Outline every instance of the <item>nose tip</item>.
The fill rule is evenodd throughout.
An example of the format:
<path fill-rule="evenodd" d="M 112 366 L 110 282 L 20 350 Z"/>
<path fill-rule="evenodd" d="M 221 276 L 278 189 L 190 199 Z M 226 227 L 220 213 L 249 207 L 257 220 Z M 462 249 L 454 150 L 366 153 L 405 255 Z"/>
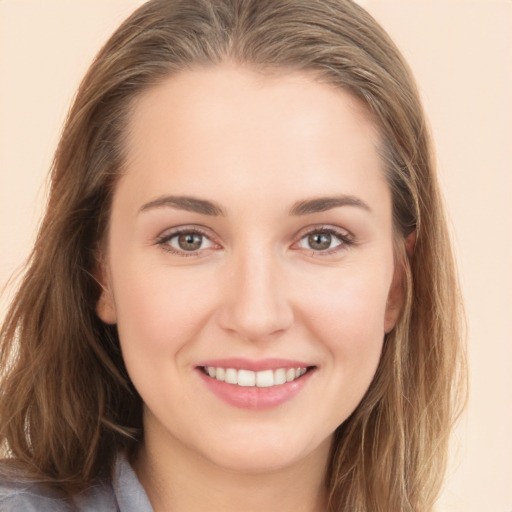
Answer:
<path fill-rule="evenodd" d="M 267 339 L 287 330 L 293 322 L 294 318 L 293 311 L 288 297 L 285 283 L 282 277 L 276 277 L 280 274 L 275 267 L 261 261 L 255 264 L 245 263 L 242 270 L 232 275 L 221 316 L 221 324 L 223 328 L 236 333 L 242 338 L 249 341 L 255 341 Z"/>
<path fill-rule="evenodd" d="M 230 330 L 236 331 L 242 337 L 250 341 L 256 341 L 264 339 L 283 331 L 287 330 L 291 322 L 291 315 L 287 314 L 289 310 L 283 305 L 279 304 L 275 297 L 270 299 L 266 301 L 248 301 L 243 299 L 239 300 L 235 307 L 235 310 L 226 324 Z"/>

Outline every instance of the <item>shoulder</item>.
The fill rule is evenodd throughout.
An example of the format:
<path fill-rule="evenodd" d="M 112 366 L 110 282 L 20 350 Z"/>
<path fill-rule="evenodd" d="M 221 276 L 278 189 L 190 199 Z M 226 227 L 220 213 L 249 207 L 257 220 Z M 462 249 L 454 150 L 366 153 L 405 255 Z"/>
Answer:
<path fill-rule="evenodd" d="M 85 492 L 76 496 L 72 499 L 68 499 L 58 491 L 37 483 L 28 482 L 14 476 L 12 472 L 6 474 L 0 471 L 0 512 L 94 512 L 112 511 L 117 509 L 114 496 L 111 487 L 101 483 L 93 486 Z"/>
<path fill-rule="evenodd" d="M 13 481 L 7 478 L 0 478 L 0 512 L 30 512 L 34 511 L 43 512 L 49 511 L 60 512 L 67 512 L 72 510 L 70 503 L 57 493 L 45 487 L 34 484 L 24 483 Z"/>
<path fill-rule="evenodd" d="M 12 465 L 0 461 L 0 512 L 144 512 L 154 512 L 145 492 L 125 455 L 121 453 L 116 458 L 113 474 L 109 480 L 99 480 L 84 492 L 68 499 L 58 491 L 36 482 L 30 482 L 23 478 L 22 474 L 14 469 Z"/>

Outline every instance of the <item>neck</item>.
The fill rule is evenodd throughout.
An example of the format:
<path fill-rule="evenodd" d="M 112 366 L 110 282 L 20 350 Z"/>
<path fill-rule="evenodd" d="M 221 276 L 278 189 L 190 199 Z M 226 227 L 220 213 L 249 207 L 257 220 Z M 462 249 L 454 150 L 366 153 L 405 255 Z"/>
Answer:
<path fill-rule="evenodd" d="M 240 472 L 221 467 L 191 451 L 176 440 L 170 442 L 163 446 L 160 438 L 158 444 L 150 437 L 145 439 L 134 463 L 134 468 L 146 492 L 155 512 L 203 512 L 207 510 L 211 512 L 263 512 L 325 512 L 327 508 L 327 492 L 325 484 L 325 471 L 329 454 L 330 440 L 328 440 L 313 453 L 291 465 L 271 471 L 251 472 Z"/>

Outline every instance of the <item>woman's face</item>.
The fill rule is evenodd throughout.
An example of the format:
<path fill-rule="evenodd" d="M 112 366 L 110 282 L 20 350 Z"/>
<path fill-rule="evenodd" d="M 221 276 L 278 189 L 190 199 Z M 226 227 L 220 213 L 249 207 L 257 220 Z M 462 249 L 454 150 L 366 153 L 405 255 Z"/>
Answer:
<path fill-rule="evenodd" d="M 126 368 L 144 402 L 145 439 L 168 454 L 179 448 L 222 467 L 246 472 L 276 469 L 315 457 L 325 463 L 333 431 L 353 412 L 367 390 L 378 366 L 385 332 L 393 328 L 401 303 L 400 280 L 395 273 L 392 240 L 391 198 L 377 150 L 379 135 L 362 105 L 348 94 L 300 74 L 268 75 L 229 64 L 180 73 L 141 95 L 129 120 L 125 173 L 115 189 L 102 275 L 105 289 L 96 309 L 104 321 L 117 324 Z"/>

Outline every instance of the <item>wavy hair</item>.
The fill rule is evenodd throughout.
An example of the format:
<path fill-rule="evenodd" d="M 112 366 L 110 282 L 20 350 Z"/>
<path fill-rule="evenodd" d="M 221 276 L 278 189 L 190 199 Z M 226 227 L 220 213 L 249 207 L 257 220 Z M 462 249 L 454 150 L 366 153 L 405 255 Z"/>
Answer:
<path fill-rule="evenodd" d="M 427 123 L 409 67 L 387 34 L 365 10 L 350 0 L 150 0 L 134 12 L 115 32 L 96 57 L 81 84 L 63 130 L 51 169 L 51 186 L 46 212 L 24 275 L 1 330 L 0 442 L 6 456 L 27 475 L 73 495 L 110 470 L 117 450 L 135 450 L 142 438 L 142 403 L 124 367 L 115 326 L 103 324 L 94 310 L 101 291 L 95 279 L 100 244 L 107 228 L 112 195 L 123 166 L 126 124 L 134 102 L 143 91 L 182 70 L 229 61 L 266 71 L 303 71 L 352 94 L 365 103 L 383 139 L 380 151 L 392 197 L 396 260 L 405 270 L 406 301 L 398 324 L 386 337 L 380 364 L 370 387 L 356 410 L 337 430 L 328 469 L 329 510 L 359 512 L 427 512 L 432 510 L 445 470 L 449 432 L 465 398 L 464 353 L 461 332 L 461 300 Z M 414 254 L 407 253 L 404 239 L 415 232 Z"/>

